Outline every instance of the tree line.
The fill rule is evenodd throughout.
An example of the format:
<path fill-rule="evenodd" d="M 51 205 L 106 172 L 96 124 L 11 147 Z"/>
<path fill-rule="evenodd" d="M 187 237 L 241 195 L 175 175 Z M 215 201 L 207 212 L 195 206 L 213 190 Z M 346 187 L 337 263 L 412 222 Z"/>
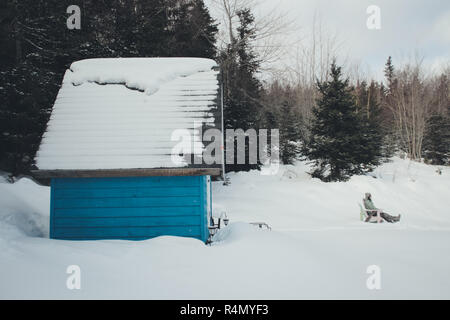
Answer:
<path fill-rule="evenodd" d="M 312 175 L 326 181 L 346 180 L 353 175 L 367 172 L 396 154 L 407 157 L 412 160 L 438 165 L 448 165 L 450 158 L 450 130 L 449 69 L 444 70 L 441 74 L 426 77 L 420 61 L 395 69 L 391 56 L 387 58 L 385 69 L 385 81 L 365 80 L 350 81 L 344 74 L 342 68 L 333 61 L 324 80 L 317 80 L 313 86 L 299 82 L 294 84 L 277 81 L 271 84 L 265 92 L 266 107 L 263 112 L 265 121 L 268 125 L 281 128 L 280 154 L 283 163 L 292 164 L 298 159 L 309 159 L 313 164 Z M 316 97 L 312 105 L 304 102 L 312 95 Z"/>
<path fill-rule="evenodd" d="M 213 19 L 203 0 L 82 0 L 78 1 L 52 0 L 5 0 L 0 5 L 0 169 L 16 175 L 29 172 L 64 73 L 73 61 L 97 57 L 201 57 L 215 59 L 221 66 L 224 89 L 224 115 L 225 129 L 280 129 L 279 151 L 282 163 L 291 164 L 302 157 L 314 163 L 312 175 L 327 181 L 344 180 L 352 175 L 366 172 L 397 152 L 404 152 L 410 159 L 423 160 L 435 164 L 449 164 L 449 70 L 444 71 L 440 76 L 425 77 L 420 64 L 395 68 L 391 58 L 386 62 L 385 81 L 364 80 L 350 81 L 327 50 L 332 44 L 312 46 L 320 52 L 320 59 L 313 60 L 315 53 L 303 57 L 305 62 L 297 70 L 297 82 L 282 74 L 269 82 L 260 81 L 263 61 L 277 55 L 276 42 L 266 40 L 282 32 L 283 19 L 256 20 L 249 1 L 222 0 L 213 2 L 222 8 L 226 23 L 226 36 L 220 39 L 218 22 Z M 82 14 L 80 30 L 69 30 L 66 26 L 66 10 L 69 5 L 79 5 Z M 239 165 L 227 164 L 226 171 L 258 169 L 260 165 L 247 164 Z M 267 50 L 260 51 L 261 43 L 267 43 Z"/>

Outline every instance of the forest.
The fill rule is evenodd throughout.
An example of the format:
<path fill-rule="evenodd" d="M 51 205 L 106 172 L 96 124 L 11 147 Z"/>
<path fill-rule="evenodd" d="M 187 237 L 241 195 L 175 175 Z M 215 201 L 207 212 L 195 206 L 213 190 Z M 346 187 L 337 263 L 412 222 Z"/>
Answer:
<path fill-rule="evenodd" d="M 4 0 L 0 5 L 0 169 L 14 176 L 29 174 L 34 164 L 34 158 L 65 71 L 76 60 L 99 57 L 200 57 L 213 59 L 220 63 L 224 88 L 224 115 L 225 129 L 280 129 L 279 155 L 282 163 L 291 164 L 300 159 L 307 159 L 315 165 L 311 175 L 326 181 L 343 181 L 354 175 L 370 171 L 396 154 L 416 161 L 449 166 L 450 148 L 450 135 L 449 66 L 436 75 L 427 73 L 420 59 L 399 65 L 389 56 L 385 57 L 384 79 L 380 81 L 365 75 L 355 76 L 338 63 L 339 58 L 329 43 L 316 40 L 312 50 L 304 49 L 294 62 L 281 72 L 273 72 L 269 78 L 261 76 L 268 61 L 277 59 L 280 46 L 272 41 L 286 27 L 281 16 L 269 15 L 262 20 L 256 17 L 251 1 L 213 1 L 225 18 L 225 23 L 214 19 L 204 0 L 84 0 L 80 1 L 42 0 Z M 78 5 L 82 16 L 80 29 L 67 29 L 67 8 L 71 5 Z M 246 171 L 260 168 L 260 164 L 227 165 L 226 171 Z"/>

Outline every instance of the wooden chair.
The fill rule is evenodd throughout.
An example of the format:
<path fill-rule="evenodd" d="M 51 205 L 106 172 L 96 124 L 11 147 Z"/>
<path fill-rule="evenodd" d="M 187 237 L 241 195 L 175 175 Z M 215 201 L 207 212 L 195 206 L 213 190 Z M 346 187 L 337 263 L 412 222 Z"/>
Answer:
<path fill-rule="evenodd" d="M 363 204 L 362 206 L 359 202 L 358 204 L 360 208 L 360 217 L 361 221 L 373 223 L 382 223 L 383 221 L 381 217 L 381 210 L 374 210 L 366 209 Z M 370 214 L 370 213 L 374 213 L 372 212 L 376 212 L 376 214 L 375 216 Z M 368 219 L 369 217 L 370 215 L 370 219 Z"/>

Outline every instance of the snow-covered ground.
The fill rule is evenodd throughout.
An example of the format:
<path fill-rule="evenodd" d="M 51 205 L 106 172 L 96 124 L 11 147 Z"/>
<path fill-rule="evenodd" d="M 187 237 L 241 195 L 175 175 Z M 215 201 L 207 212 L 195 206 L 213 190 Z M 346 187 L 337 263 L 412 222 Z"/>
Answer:
<path fill-rule="evenodd" d="M 396 299 L 437 298 L 450 299 L 450 169 L 444 167 L 440 176 L 435 167 L 395 158 L 393 162 L 382 165 L 369 176 L 357 176 L 345 183 L 324 183 L 310 177 L 304 172 L 309 168 L 303 163 L 293 166 L 283 166 L 277 175 L 265 176 L 256 171 L 245 173 L 230 174 L 231 185 L 223 186 L 219 181 L 213 185 L 213 201 L 216 214 L 225 210 L 232 223 L 218 233 L 212 246 L 207 246 L 195 239 L 171 237 L 161 237 L 144 241 L 61 241 L 48 239 L 49 188 L 40 186 L 25 177 L 12 185 L 0 180 L 0 298 L 60 298 L 65 299 L 94 298 L 217 299 L 352 299 Z M 393 214 L 402 213 L 402 221 L 397 224 L 366 224 L 359 221 L 359 203 L 365 192 L 371 192 L 376 205 Z M 69 265 L 78 265 L 81 269 L 81 290 L 68 290 L 66 285 L 67 276 L 66 270 Z M 381 290 L 368 290 L 366 283 L 368 277 L 367 268 L 373 265 L 380 267 Z M 266 221 L 273 231 L 259 230 L 247 222 Z"/>

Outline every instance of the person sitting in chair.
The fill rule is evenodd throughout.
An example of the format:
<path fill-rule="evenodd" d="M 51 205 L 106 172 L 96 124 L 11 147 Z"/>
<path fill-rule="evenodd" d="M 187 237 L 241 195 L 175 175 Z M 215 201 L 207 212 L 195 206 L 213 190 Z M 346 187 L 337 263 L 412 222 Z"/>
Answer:
<path fill-rule="evenodd" d="M 381 218 L 382 218 L 388 222 L 392 223 L 397 222 L 400 220 L 401 215 L 396 216 L 398 217 L 392 216 L 375 207 L 374 203 L 372 202 L 372 198 L 370 193 L 366 193 L 363 202 L 367 212 L 368 218 L 364 221 L 368 223 L 373 216 L 377 216 L 379 212 Z"/>

